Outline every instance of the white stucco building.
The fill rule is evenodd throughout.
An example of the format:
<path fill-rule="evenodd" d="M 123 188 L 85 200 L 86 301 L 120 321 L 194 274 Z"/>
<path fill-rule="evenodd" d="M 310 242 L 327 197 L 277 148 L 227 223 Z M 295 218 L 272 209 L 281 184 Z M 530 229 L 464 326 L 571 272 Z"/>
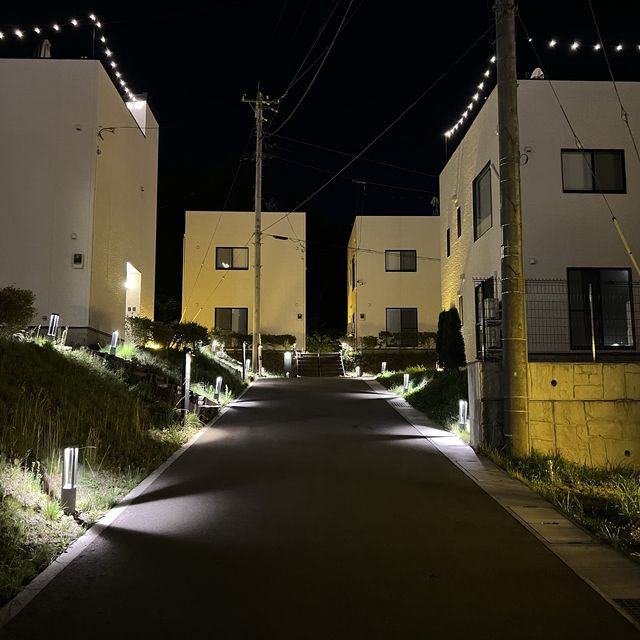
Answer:
<path fill-rule="evenodd" d="M 347 295 L 348 333 L 355 336 L 358 346 L 362 346 L 362 338 L 368 336 L 378 337 L 381 331 L 389 334 L 382 342 L 382 346 L 413 347 L 418 346 L 418 332 L 436 332 L 439 313 L 441 309 L 440 288 L 439 216 L 391 216 L 356 216 L 347 250 L 348 270 Z"/>
<path fill-rule="evenodd" d="M 4 232 L 0 237 L 0 287 L 12 284 L 35 292 L 37 312 L 32 324 L 46 323 L 50 312 L 61 314 L 60 327 L 69 326 L 68 343 L 106 343 L 114 329 L 123 333 L 126 314 L 142 314 L 153 318 L 155 261 L 158 131 L 156 119 L 144 101 L 126 104 L 99 60 L 0 59 L 0 218 Z"/>
<path fill-rule="evenodd" d="M 523 249 L 526 286 L 529 351 L 532 358 L 591 357 L 592 337 L 597 351 L 617 358 L 638 350 L 640 335 L 640 282 L 611 218 L 614 214 L 635 254 L 640 253 L 640 164 L 611 82 L 553 82 L 561 103 L 584 148 L 580 149 L 547 80 L 521 80 L 517 89 L 520 133 Z M 497 91 L 493 90 L 449 160 L 440 177 L 442 284 L 442 307 L 457 306 L 462 316 L 467 360 L 483 359 L 500 350 L 500 261 L 501 243 L 497 117 Z M 640 122 L 640 83 L 618 83 L 618 89 L 631 124 Z"/>
<path fill-rule="evenodd" d="M 223 333 L 252 334 L 255 284 L 253 233 L 255 228 L 255 212 L 206 211 L 186 211 L 185 227 L 182 290 L 182 317 L 185 322 L 195 321 L 204 326 L 217 329 Z M 296 336 L 297 349 L 304 349 L 306 329 L 306 292 L 305 285 L 306 263 L 306 236 L 305 213 L 262 212 L 261 285 L 261 334 L 281 335 L 286 334 Z"/>

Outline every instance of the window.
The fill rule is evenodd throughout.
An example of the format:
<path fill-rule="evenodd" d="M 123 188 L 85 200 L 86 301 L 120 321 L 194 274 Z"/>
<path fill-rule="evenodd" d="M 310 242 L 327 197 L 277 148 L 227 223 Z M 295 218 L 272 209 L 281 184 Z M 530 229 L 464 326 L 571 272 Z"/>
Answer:
<path fill-rule="evenodd" d="M 458 309 L 460 321 L 462 327 L 464 324 L 464 317 L 463 300 L 463 296 L 459 295 L 461 296 L 458 296 Z"/>
<path fill-rule="evenodd" d="M 244 335 L 248 334 L 248 308 L 215 308 L 215 319 L 214 324 L 216 329 L 224 332 L 235 333 Z"/>
<path fill-rule="evenodd" d="M 385 271 L 416 271 L 416 250 L 385 250 Z"/>
<path fill-rule="evenodd" d="M 460 238 L 461 237 L 462 229 L 462 225 L 461 208 L 457 206 L 456 211 L 456 215 L 457 233 L 457 237 Z"/>
<path fill-rule="evenodd" d="M 248 268 L 249 258 L 248 247 L 216 247 L 216 270 L 247 270 Z"/>
<path fill-rule="evenodd" d="M 635 344 L 631 274 L 628 268 L 568 268 L 567 273 L 569 300 L 569 313 L 571 344 L 571 349 L 590 349 L 594 339 L 596 348 L 605 349 L 633 348 Z"/>
<path fill-rule="evenodd" d="M 489 162 L 476 178 L 473 183 L 473 203 L 474 225 L 474 240 L 478 239 L 487 231 L 492 227 L 492 206 L 491 183 L 491 168 Z"/>
<path fill-rule="evenodd" d="M 446 229 L 446 256 L 449 257 L 450 255 L 451 242 L 450 237 L 450 229 Z"/>
<path fill-rule="evenodd" d="M 475 323 L 476 349 L 477 357 L 481 359 L 487 358 L 493 350 L 499 349 L 501 345 L 500 314 L 499 302 L 496 297 L 494 277 L 490 277 L 476 284 L 474 291 L 475 303 Z"/>
<path fill-rule="evenodd" d="M 624 161 L 624 152 L 620 150 L 570 150 L 565 149 L 561 151 L 563 192 L 583 192 L 626 193 L 626 185 Z"/>
<path fill-rule="evenodd" d="M 417 308 L 386 308 L 386 328 L 387 334 L 386 346 L 410 347 L 414 347 L 418 345 L 418 331 Z"/>

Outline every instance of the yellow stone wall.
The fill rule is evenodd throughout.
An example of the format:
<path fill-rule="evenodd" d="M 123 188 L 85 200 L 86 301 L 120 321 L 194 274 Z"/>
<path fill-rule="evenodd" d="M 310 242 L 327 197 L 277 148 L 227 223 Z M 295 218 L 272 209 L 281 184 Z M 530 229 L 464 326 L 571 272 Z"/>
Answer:
<path fill-rule="evenodd" d="M 529 363 L 529 428 L 531 448 L 542 453 L 559 453 L 570 460 L 594 466 L 624 464 L 640 468 L 640 363 L 590 363 L 586 364 L 568 363 Z"/>

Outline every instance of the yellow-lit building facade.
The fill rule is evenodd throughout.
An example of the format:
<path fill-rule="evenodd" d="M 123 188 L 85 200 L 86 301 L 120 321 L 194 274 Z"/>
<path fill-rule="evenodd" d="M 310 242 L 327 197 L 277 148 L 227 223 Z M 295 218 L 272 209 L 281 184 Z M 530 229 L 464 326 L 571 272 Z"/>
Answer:
<path fill-rule="evenodd" d="M 185 322 L 193 321 L 222 333 L 252 334 L 255 293 L 254 212 L 232 211 L 186 211 L 185 224 L 182 293 L 182 317 Z M 306 329 L 306 237 L 305 212 L 262 212 L 260 334 L 285 335 L 295 335 L 297 349 L 304 349 Z"/>
<path fill-rule="evenodd" d="M 418 334 L 422 332 L 435 332 L 441 307 L 440 288 L 439 216 L 364 216 L 355 217 L 347 251 L 347 333 L 354 337 L 358 346 L 363 346 L 365 337 L 379 337 L 383 331 L 382 347 L 418 347 Z"/>

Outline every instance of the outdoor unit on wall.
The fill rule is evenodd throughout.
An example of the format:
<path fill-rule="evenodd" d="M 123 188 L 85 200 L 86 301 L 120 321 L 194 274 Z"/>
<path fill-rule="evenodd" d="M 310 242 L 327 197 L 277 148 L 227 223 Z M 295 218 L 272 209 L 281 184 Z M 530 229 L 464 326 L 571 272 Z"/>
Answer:
<path fill-rule="evenodd" d="M 484 316 L 485 320 L 500 320 L 500 303 L 499 299 L 495 298 L 487 298 L 483 300 L 483 308 Z"/>

